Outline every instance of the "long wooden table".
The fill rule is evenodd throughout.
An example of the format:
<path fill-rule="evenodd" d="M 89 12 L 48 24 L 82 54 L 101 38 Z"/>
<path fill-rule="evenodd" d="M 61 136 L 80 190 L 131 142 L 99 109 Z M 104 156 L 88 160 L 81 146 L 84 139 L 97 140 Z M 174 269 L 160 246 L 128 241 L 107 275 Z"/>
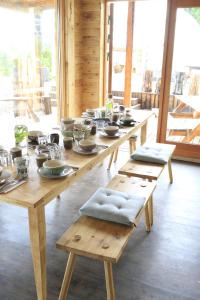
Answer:
<path fill-rule="evenodd" d="M 79 168 L 76 172 L 66 178 L 57 180 L 42 178 L 37 173 L 36 163 L 31 163 L 30 168 L 30 173 L 28 181 L 24 184 L 16 189 L 6 194 L 0 194 L 0 200 L 8 203 L 21 206 L 28 209 L 29 226 L 31 246 L 35 280 L 38 300 L 47 300 L 46 275 L 46 232 L 45 209 L 45 205 L 54 199 L 58 195 L 71 185 L 76 180 L 89 171 L 95 166 L 100 163 L 110 154 L 134 134 L 137 130 L 141 128 L 141 143 L 146 142 L 147 126 L 148 119 L 154 114 L 149 111 L 138 110 L 134 112 L 134 119 L 138 122 L 135 127 L 125 127 L 121 130 L 122 134 L 119 138 L 111 139 L 98 136 L 98 134 L 94 137 L 97 144 L 101 144 L 109 147 L 105 148 L 96 155 L 85 156 L 75 153 L 71 150 L 65 151 L 66 159 L 67 164 Z"/>

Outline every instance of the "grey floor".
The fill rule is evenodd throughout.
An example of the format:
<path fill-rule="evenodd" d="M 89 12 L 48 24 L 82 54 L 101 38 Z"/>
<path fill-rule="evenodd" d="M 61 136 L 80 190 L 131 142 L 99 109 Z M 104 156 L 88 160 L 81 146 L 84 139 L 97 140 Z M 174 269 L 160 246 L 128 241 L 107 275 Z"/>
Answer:
<path fill-rule="evenodd" d="M 158 183 L 154 196 L 155 222 L 151 234 L 146 234 L 143 221 L 139 226 L 131 238 L 118 264 L 114 266 L 114 276 L 116 291 L 116 300 L 148 300 L 153 299 L 158 300 L 195 300 L 200 299 L 200 176 L 200 166 L 193 164 L 177 162 L 173 162 L 174 184 L 169 186 L 167 172 L 164 172 Z M 30 250 L 27 216 L 27 212 L 25 209 L 1 203 L 0 208 L 0 300 L 31 300 L 36 298 Z M 97 167 L 86 176 L 61 195 L 61 200 L 53 200 L 46 208 L 47 236 L 47 252 L 48 300 L 58 299 L 58 295 L 68 255 L 55 248 L 56 241 L 59 237 L 78 215 L 78 209 L 98 187 L 105 185 L 113 175 L 117 172 L 117 168 L 127 160 L 128 154 L 122 149 L 117 166 L 113 166 L 110 173 L 106 172 L 107 160 L 101 167 Z M 73 300 L 85 299 L 90 300 L 101 300 L 106 299 L 103 265 L 99 262 L 80 257 L 77 262 L 73 276 L 68 299 Z"/>

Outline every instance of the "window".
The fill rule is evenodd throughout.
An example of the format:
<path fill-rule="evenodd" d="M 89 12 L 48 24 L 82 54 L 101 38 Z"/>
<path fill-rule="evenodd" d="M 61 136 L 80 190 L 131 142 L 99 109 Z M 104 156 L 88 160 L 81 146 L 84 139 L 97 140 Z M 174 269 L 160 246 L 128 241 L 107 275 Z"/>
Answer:
<path fill-rule="evenodd" d="M 40 0 L 30 1 L 30 6 L 28 1 L 15 2 L 10 0 L 3 4 L 0 4 L 0 101 L 0 120 L 1 126 L 6 130 L 1 130 L 0 139 L 9 143 L 14 140 L 11 133 L 16 123 L 26 124 L 29 130 L 37 129 L 44 130 L 56 123 L 57 119 L 56 86 L 56 38 L 55 5 L 54 1 L 42 1 Z"/>

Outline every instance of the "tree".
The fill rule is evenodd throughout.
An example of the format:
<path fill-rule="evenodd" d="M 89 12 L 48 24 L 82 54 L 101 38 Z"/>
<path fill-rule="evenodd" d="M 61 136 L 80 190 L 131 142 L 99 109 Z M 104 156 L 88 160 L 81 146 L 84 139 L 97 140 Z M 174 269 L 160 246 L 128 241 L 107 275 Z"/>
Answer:
<path fill-rule="evenodd" d="M 12 74 L 13 64 L 13 63 L 9 58 L 6 53 L 0 53 L 0 75 L 5 76 L 10 76 Z"/>
<path fill-rule="evenodd" d="M 200 25 L 200 8 L 196 7 L 191 7 L 193 8 L 186 8 L 185 10 L 196 19 L 196 20 Z"/>

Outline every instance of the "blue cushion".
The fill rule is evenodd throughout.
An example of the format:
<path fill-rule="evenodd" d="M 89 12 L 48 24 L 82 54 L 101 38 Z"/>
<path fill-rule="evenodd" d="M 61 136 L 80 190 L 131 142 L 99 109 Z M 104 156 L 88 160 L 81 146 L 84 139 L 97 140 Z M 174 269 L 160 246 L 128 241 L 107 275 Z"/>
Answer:
<path fill-rule="evenodd" d="M 136 160 L 148 162 L 163 164 L 163 165 L 166 164 L 171 156 L 172 153 L 170 149 L 166 147 L 162 146 L 162 144 L 154 144 L 152 145 L 145 145 L 138 147 L 136 151 L 131 155 L 131 159 Z"/>
<path fill-rule="evenodd" d="M 125 193 L 106 188 L 99 188 L 91 197 L 80 209 L 80 214 L 85 215 L 103 220 L 110 221 L 127 225 L 132 226 L 134 222 L 137 215 L 143 206 L 145 201 L 144 197 L 135 196 Z"/>

